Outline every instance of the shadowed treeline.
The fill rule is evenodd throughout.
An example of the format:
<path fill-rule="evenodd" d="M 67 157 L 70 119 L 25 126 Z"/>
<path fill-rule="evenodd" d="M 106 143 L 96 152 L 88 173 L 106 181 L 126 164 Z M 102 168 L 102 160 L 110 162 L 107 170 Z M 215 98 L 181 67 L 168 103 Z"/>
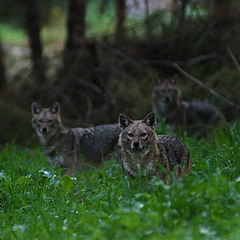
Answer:
<path fill-rule="evenodd" d="M 64 123 L 73 126 L 88 126 L 94 124 L 116 122 L 119 112 L 124 112 L 135 118 L 140 117 L 151 110 L 153 79 L 157 77 L 164 78 L 179 74 L 183 100 L 207 100 L 218 106 L 223 112 L 228 120 L 232 120 L 239 115 L 237 111 L 185 77 L 173 66 L 175 62 L 196 77 L 210 89 L 214 89 L 225 98 L 229 99 L 237 105 L 240 101 L 238 92 L 239 88 L 239 72 L 226 49 L 230 47 L 237 62 L 240 51 L 237 43 L 239 39 L 239 19 L 240 5 L 237 0 L 225 1 L 213 1 L 169 0 L 159 5 L 156 1 L 144 0 L 72 0 L 50 1 L 24 0 L 20 1 L 12 0 L 2 0 L 1 5 L 0 16 L 2 20 L 0 27 L 2 41 L 0 51 L 0 86 L 2 90 L 2 101 L 14 105 L 26 112 L 30 112 L 30 106 L 33 101 L 38 101 L 42 106 L 47 106 L 58 100 L 63 108 Z M 23 31 L 23 35 L 28 37 L 11 44 L 7 39 L 12 38 L 18 31 Z M 15 30 L 8 34 L 10 27 Z"/>

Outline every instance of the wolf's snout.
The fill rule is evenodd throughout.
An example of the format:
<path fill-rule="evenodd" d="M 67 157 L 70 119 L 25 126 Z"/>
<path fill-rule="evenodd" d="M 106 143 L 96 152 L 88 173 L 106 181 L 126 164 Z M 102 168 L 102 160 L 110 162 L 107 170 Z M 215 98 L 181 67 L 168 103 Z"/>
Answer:
<path fill-rule="evenodd" d="M 134 142 L 133 144 L 134 148 L 139 148 L 140 144 L 139 142 Z"/>
<path fill-rule="evenodd" d="M 42 128 L 42 133 L 47 133 L 47 128 Z"/>

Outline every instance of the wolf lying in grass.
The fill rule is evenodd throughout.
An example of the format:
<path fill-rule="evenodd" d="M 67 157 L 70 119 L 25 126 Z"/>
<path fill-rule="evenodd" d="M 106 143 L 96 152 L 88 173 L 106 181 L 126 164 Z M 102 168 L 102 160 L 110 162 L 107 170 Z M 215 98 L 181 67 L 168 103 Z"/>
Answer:
<path fill-rule="evenodd" d="M 44 151 L 51 163 L 55 166 L 59 166 L 67 168 L 66 175 L 72 176 L 76 167 L 79 167 L 80 163 L 79 154 L 83 155 L 86 159 L 88 161 L 96 164 L 101 162 L 101 158 L 107 154 L 113 152 L 117 145 L 120 129 L 117 124 L 102 125 L 90 128 L 71 128 L 63 126 L 60 114 L 60 105 L 56 102 L 54 105 L 48 108 L 42 108 L 36 103 L 32 103 L 32 125 L 38 136 L 40 144 L 44 147 Z"/>
<path fill-rule="evenodd" d="M 175 177 L 178 178 L 190 172 L 191 170 L 191 164 L 189 151 L 181 140 L 176 137 L 168 135 L 158 135 L 155 133 L 156 123 L 156 118 L 154 113 L 150 113 L 142 120 L 132 120 L 123 114 L 120 114 L 119 119 L 119 125 L 122 130 L 119 137 L 119 145 L 121 146 L 123 175 L 129 175 L 134 178 L 138 175 L 138 164 L 140 168 L 143 176 L 151 176 L 159 174 L 162 179 L 167 185 L 169 181 L 170 171 L 175 171 Z"/>
<path fill-rule="evenodd" d="M 180 124 L 184 127 L 194 126 L 201 124 L 210 125 L 210 126 L 214 125 L 219 124 L 223 116 L 220 110 L 216 107 L 208 102 L 196 101 L 189 102 L 181 101 L 181 90 L 179 87 L 175 78 L 171 79 L 164 79 L 162 80 L 156 78 L 152 96 L 153 98 L 152 106 L 153 104 L 153 110 L 157 115 L 158 119 L 165 119 L 166 122 L 171 129 L 176 131 Z"/>

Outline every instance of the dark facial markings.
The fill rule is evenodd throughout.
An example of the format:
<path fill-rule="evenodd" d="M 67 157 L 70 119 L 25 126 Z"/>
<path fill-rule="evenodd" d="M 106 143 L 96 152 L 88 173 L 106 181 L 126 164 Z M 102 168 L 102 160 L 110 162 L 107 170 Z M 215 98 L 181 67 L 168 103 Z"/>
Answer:
<path fill-rule="evenodd" d="M 128 137 L 132 138 L 133 137 L 134 137 L 133 133 L 129 132 L 128 135 Z"/>
<path fill-rule="evenodd" d="M 146 132 L 142 132 L 144 133 L 141 133 L 140 137 L 141 135 L 141 139 L 142 137 L 143 139 L 147 137 L 147 133 Z"/>

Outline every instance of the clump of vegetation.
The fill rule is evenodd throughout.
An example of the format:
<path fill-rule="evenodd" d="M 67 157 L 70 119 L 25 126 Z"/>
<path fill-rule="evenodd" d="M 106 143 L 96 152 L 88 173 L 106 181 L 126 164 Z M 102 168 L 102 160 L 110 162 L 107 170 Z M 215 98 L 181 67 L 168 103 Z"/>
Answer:
<path fill-rule="evenodd" d="M 29 153 L 12 144 L 6 146 L 0 155 L 0 214 L 0 233 L 3 239 L 96 239 L 184 239 L 224 239 L 228 240 L 235 239 L 239 235 L 240 219 L 239 211 L 240 203 L 239 193 L 240 189 L 239 180 L 240 165 L 239 161 L 240 157 L 239 147 L 240 143 L 240 122 L 227 126 L 225 131 L 216 130 L 215 137 L 210 140 L 197 140 L 187 137 L 183 139 L 190 151 L 194 170 L 187 177 L 168 186 L 163 184 L 158 177 L 148 180 L 141 179 L 137 181 L 129 179 L 130 189 L 123 180 L 121 167 L 118 163 L 111 161 L 104 164 L 101 169 L 82 172 L 77 174 L 76 179 L 72 179 L 62 174 L 60 169 L 53 169 L 39 149 Z M 166 132 L 166 128 L 159 130 Z"/>
<path fill-rule="evenodd" d="M 30 112 L 27 112 L 23 110 L 12 104 L 5 103 L 4 101 L 0 101 L 0 117 L 1 121 L 0 132 L 1 132 L 0 141 L 1 144 L 8 142 L 12 142 L 13 140 L 18 143 L 23 145 L 24 144 L 29 143 L 34 139 L 35 139 L 32 128 L 31 123 L 31 116 Z"/>

